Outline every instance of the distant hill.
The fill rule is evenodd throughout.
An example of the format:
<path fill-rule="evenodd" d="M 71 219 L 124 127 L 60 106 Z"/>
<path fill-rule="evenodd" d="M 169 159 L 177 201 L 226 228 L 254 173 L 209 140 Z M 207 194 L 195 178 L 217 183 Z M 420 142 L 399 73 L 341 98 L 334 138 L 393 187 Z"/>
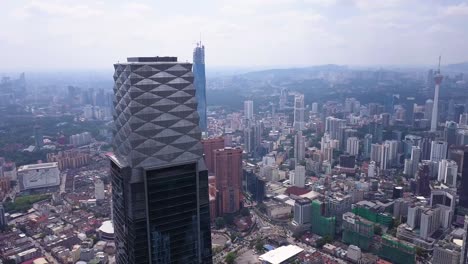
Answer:
<path fill-rule="evenodd" d="M 468 72 L 468 62 L 461 62 L 463 63 L 451 64 L 447 65 L 446 68 L 452 71 L 455 71 Z"/>
<path fill-rule="evenodd" d="M 311 74 L 324 71 L 341 71 L 349 69 L 347 66 L 343 66 L 331 64 L 323 65 L 298 68 L 274 69 L 265 70 L 257 71 L 253 71 L 240 75 L 247 78 L 253 78 L 274 77 L 289 77 L 292 75 L 304 75 Z"/>

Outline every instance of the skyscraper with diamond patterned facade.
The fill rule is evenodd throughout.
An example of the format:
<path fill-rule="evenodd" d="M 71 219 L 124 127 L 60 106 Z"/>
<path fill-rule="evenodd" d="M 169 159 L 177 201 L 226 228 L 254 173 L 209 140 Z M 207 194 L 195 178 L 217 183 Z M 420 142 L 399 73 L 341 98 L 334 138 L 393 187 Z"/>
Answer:
<path fill-rule="evenodd" d="M 208 174 L 202 157 L 203 149 L 200 142 L 201 138 L 191 63 L 178 63 L 176 57 L 142 57 L 128 59 L 127 63 L 115 63 L 114 86 L 114 126 L 114 153 L 109 155 L 111 166 L 113 205 L 113 217 L 117 255 L 116 260 L 118 264 L 171 263 L 212 263 L 208 187 Z"/>

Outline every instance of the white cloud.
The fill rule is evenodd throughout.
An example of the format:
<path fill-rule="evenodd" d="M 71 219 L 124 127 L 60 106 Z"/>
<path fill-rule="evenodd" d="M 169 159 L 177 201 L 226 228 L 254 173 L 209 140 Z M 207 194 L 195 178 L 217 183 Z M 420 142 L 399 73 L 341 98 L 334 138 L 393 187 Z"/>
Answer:
<path fill-rule="evenodd" d="M 381 9 L 392 8 L 397 6 L 403 2 L 407 2 L 411 0 L 404 0 L 406 1 L 400 0 L 354 0 L 355 5 L 360 9 L 365 10 L 372 10 Z"/>
<path fill-rule="evenodd" d="M 459 4 L 446 7 L 443 11 L 443 15 L 448 16 L 468 16 L 468 3 L 461 3 Z"/>

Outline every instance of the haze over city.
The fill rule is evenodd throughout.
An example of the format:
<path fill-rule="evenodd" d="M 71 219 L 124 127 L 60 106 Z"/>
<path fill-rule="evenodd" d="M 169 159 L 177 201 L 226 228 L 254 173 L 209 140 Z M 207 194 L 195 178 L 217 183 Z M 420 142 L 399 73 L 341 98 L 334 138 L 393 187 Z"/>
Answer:
<path fill-rule="evenodd" d="M 108 69 L 112 63 L 125 60 L 126 55 L 178 54 L 181 61 L 190 60 L 192 46 L 201 39 L 211 49 L 207 59 L 209 67 L 220 66 L 263 67 L 305 66 L 325 64 L 368 65 L 436 65 L 435 57 L 440 54 L 444 57 L 443 64 L 463 62 L 468 60 L 466 45 L 468 41 L 468 0 L 437 1 L 433 0 L 294 0 L 182 1 L 97 1 L 18 0 L 1 2 L 2 30 L 0 34 L 0 53 L 3 60 L 9 63 L 1 65 L 0 69 L 13 71 L 26 68 L 31 70 Z"/>
<path fill-rule="evenodd" d="M 0 0 L 0 110 L 0 264 L 375 264 L 468 264 L 468 0 L 238 0 L 182 1 Z"/>

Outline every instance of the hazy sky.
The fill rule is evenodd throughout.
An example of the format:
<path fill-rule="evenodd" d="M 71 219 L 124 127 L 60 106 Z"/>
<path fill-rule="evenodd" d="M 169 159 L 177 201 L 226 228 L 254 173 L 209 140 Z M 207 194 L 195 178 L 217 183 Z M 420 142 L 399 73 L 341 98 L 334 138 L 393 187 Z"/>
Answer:
<path fill-rule="evenodd" d="M 201 34 L 206 48 L 206 63 L 212 66 L 249 66 L 312 65 L 329 63 L 362 65 L 375 64 L 435 64 L 439 54 L 443 55 L 443 64 L 468 61 L 468 0 L 240 0 L 184 0 L 113 1 L 69 0 L 0 0 L 0 54 L 2 70 L 41 69 L 101 69 L 112 68 L 112 64 L 129 56 L 172 55 L 191 62 L 192 51 Z"/>

